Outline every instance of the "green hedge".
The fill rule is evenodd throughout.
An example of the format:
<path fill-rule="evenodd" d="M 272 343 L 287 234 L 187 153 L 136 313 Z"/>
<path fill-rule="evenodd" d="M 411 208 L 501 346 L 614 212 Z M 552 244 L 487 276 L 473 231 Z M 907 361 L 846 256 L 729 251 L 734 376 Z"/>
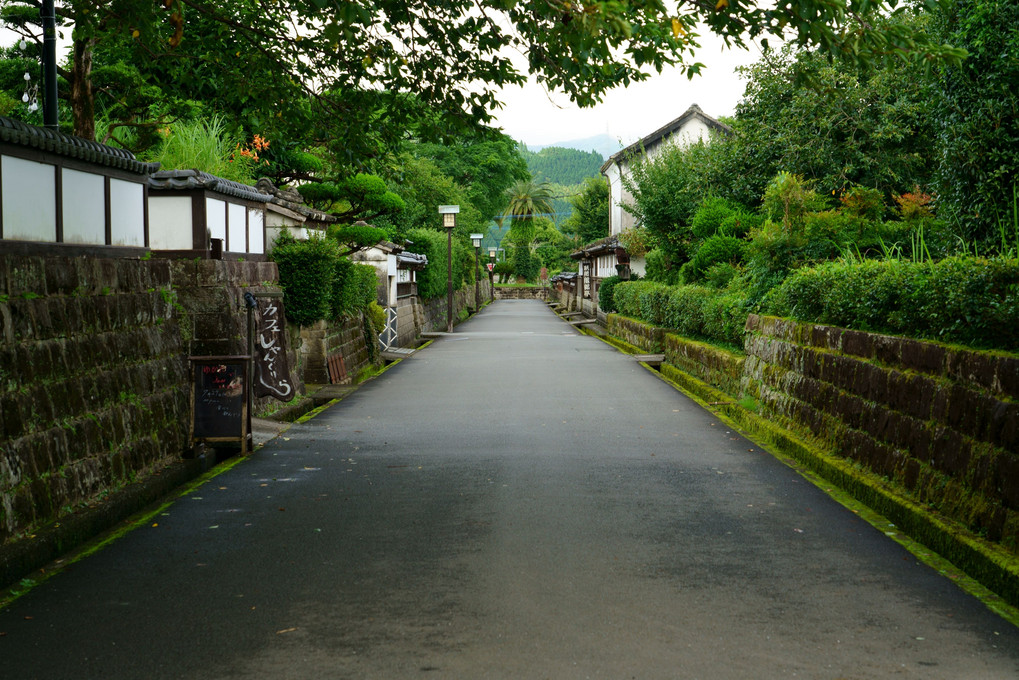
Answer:
<path fill-rule="evenodd" d="M 363 311 L 376 300 L 377 282 L 376 269 L 370 265 L 355 264 L 339 256 L 337 244 L 329 238 L 312 237 L 305 241 L 297 241 L 287 232 L 283 232 L 274 245 L 271 257 L 277 264 L 280 284 L 284 291 L 284 303 L 287 318 L 294 323 L 304 326 L 322 320 Z"/>
<path fill-rule="evenodd" d="M 952 257 L 936 262 L 915 262 L 904 260 L 865 261 L 861 263 L 832 262 L 794 272 L 773 294 L 766 303 L 767 312 L 813 322 L 988 348 L 1019 351 L 1019 260 L 985 259 L 969 257 Z"/>
<path fill-rule="evenodd" d="M 278 268 L 280 284 L 284 291 L 284 305 L 287 318 L 298 325 L 308 325 L 329 316 L 337 251 L 335 242 L 314 236 L 305 241 L 298 241 L 285 230 L 275 242 L 271 255 Z"/>
<path fill-rule="evenodd" d="M 331 313 L 334 318 L 364 310 L 377 299 L 378 277 L 374 266 L 354 263 L 342 258 L 338 258 L 335 263 L 331 300 Z"/>
<path fill-rule="evenodd" d="M 795 271 L 766 298 L 759 311 L 808 322 L 961 344 L 973 347 L 1019 351 L 1019 260 L 954 257 L 935 262 L 915 262 L 907 260 L 867 260 L 860 262 L 832 262 Z M 693 337 L 700 337 L 742 346 L 747 313 L 754 311 L 746 290 L 737 285 L 722 290 L 689 285 L 672 287 L 648 281 L 619 282 L 614 289 L 614 303 L 619 313 Z"/>
<path fill-rule="evenodd" d="M 662 327 L 672 329 L 681 334 L 742 346 L 744 330 L 749 310 L 746 294 L 738 290 L 721 290 L 696 286 L 672 286 L 646 281 L 621 282 L 615 286 L 615 303 L 619 313 Z"/>

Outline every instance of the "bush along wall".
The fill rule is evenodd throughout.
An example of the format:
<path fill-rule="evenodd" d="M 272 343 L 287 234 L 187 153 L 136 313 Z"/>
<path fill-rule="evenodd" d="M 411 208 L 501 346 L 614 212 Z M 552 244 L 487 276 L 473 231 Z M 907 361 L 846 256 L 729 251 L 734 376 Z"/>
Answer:
<path fill-rule="evenodd" d="M 1019 260 L 959 256 L 936 261 L 917 262 L 899 259 L 831 262 L 795 271 L 756 306 L 739 282 L 721 289 L 690 285 L 671 286 L 651 281 L 621 282 L 614 288 L 614 302 L 619 313 L 693 337 L 742 347 L 746 319 L 752 311 L 848 328 L 883 332 L 983 348 L 1013 351 L 1019 348 Z"/>

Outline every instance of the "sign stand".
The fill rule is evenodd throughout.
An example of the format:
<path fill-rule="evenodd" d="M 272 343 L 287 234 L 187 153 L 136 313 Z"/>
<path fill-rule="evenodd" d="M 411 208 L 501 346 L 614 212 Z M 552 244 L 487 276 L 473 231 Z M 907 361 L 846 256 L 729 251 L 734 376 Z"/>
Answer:
<path fill-rule="evenodd" d="M 251 412 L 249 408 L 250 382 L 248 378 L 250 367 L 250 355 L 231 356 L 212 356 L 190 357 L 191 393 L 191 444 L 193 448 L 196 443 L 219 443 L 238 442 L 241 446 L 241 456 L 251 451 Z"/>

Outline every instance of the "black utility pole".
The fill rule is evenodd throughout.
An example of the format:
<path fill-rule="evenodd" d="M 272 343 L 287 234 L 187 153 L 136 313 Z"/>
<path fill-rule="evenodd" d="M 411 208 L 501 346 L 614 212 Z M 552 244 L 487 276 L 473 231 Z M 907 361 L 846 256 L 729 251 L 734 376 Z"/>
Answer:
<path fill-rule="evenodd" d="M 45 127 L 54 130 L 59 130 L 57 97 L 56 22 L 54 0 L 43 0 L 41 17 L 43 25 L 44 39 L 44 47 L 42 55 L 42 65 L 44 85 L 43 118 Z"/>

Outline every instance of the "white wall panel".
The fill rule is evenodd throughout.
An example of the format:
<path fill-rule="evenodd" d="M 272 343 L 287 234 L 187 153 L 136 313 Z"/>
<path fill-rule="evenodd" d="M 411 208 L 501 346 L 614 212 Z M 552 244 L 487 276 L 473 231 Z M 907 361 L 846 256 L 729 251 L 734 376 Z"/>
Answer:
<path fill-rule="evenodd" d="M 264 217 L 264 211 L 257 209 L 248 209 L 249 231 L 249 252 L 257 254 L 262 254 L 265 252 L 263 219 Z"/>
<path fill-rule="evenodd" d="M 193 242 L 192 199 L 187 196 L 149 196 L 150 247 L 154 250 L 189 250 L 195 247 Z"/>
<path fill-rule="evenodd" d="M 2 197 L 3 237 L 7 239 L 52 242 L 56 242 L 56 187 L 55 166 L 3 155 L 0 165 L 2 176 Z"/>
<path fill-rule="evenodd" d="M 105 245 L 105 200 L 104 177 L 101 175 L 63 168 L 62 175 L 63 242 L 69 243 Z"/>
<path fill-rule="evenodd" d="M 145 247 L 144 230 L 144 185 L 113 178 L 110 182 L 111 236 L 111 245 Z"/>
<path fill-rule="evenodd" d="M 226 233 L 226 205 L 224 201 L 210 198 L 206 198 L 206 211 L 207 227 L 211 233 L 211 238 L 223 240 L 225 249 Z"/>
<path fill-rule="evenodd" d="M 245 206 L 232 203 L 228 205 L 228 236 L 225 250 L 232 252 L 247 252 L 246 231 L 246 215 L 247 211 Z"/>

